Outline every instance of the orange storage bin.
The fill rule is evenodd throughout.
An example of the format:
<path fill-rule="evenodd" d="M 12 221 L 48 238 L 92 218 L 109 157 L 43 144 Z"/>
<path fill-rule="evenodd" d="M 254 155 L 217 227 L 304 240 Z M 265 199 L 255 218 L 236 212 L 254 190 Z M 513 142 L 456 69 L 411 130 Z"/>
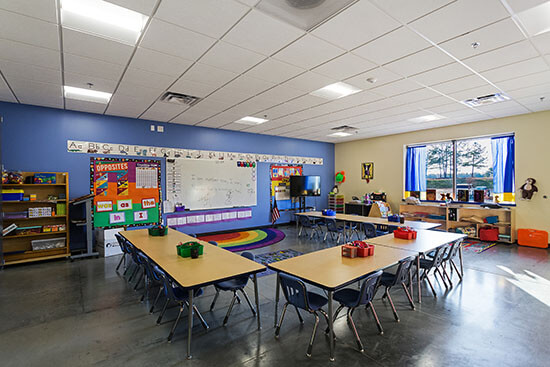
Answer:
<path fill-rule="evenodd" d="M 534 247 L 543 248 L 548 248 L 548 232 L 540 230 L 530 229 L 518 229 L 517 233 L 518 237 L 518 245 Z"/>

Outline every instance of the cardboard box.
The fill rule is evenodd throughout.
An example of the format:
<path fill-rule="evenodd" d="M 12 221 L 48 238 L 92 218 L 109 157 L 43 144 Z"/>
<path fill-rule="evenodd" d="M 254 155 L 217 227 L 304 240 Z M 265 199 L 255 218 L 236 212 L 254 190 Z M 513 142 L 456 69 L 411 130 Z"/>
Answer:
<path fill-rule="evenodd" d="M 117 255 L 122 254 L 122 252 L 115 236 L 115 234 L 124 230 L 124 228 L 105 229 L 99 228 L 95 228 L 96 248 L 97 252 L 104 257 L 108 257 Z"/>

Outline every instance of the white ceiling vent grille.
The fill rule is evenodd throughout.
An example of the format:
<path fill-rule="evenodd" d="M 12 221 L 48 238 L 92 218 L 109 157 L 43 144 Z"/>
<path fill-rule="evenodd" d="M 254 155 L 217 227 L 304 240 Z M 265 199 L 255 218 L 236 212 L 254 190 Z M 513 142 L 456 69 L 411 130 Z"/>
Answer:
<path fill-rule="evenodd" d="M 161 102 L 162 101 L 169 103 L 177 104 L 187 106 L 192 106 L 199 102 L 201 98 L 184 94 L 172 92 L 167 91 L 161 98 Z"/>
<path fill-rule="evenodd" d="M 464 104 L 471 107 L 477 107 L 489 105 L 495 103 L 506 101 L 510 99 L 509 97 L 502 93 L 494 93 L 496 94 L 492 94 L 478 97 L 466 100 L 462 102 Z"/>
<path fill-rule="evenodd" d="M 354 133 L 359 130 L 358 129 L 354 127 L 346 125 L 336 127 L 330 129 L 333 131 L 340 132 L 353 133 Z"/>

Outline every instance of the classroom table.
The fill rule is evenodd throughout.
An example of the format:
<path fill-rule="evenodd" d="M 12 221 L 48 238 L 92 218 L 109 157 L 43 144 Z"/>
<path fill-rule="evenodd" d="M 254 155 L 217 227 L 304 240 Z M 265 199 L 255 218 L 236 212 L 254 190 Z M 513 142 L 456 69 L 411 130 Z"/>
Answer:
<path fill-rule="evenodd" d="M 407 240 L 395 238 L 393 234 L 389 234 L 368 239 L 368 243 L 374 244 L 377 250 L 382 247 L 392 248 L 411 252 L 417 254 L 416 261 L 417 274 L 418 302 L 421 303 L 420 261 L 421 256 L 443 245 L 449 244 L 463 239 L 467 236 L 463 234 L 435 231 L 419 230 L 417 233 L 417 238 L 412 240 Z M 462 246 L 459 247 L 459 256 L 461 273 L 463 274 L 463 265 Z M 411 292 L 412 290 L 412 281 L 411 283 Z"/>
<path fill-rule="evenodd" d="M 191 338 L 193 322 L 193 291 L 198 288 L 234 278 L 241 275 L 253 275 L 256 308 L 257 326 L 261 330 L 257 273 L 266 270 L 265 266 L 224 249 L 192 237 L 173 229 L 168 229 L 167 236 L 149 236 L 147 228 L 138 230 L 124 231 L 119 233 L 152 260 L 182 287 L 189 289 L 187 358 L 191 360 Z M 204 245 L 203 254 L 198 259 L 183 258 L 176 254 L 176 245 L 180 242 L 187 242 L 196 241 Z"/>
<path fill-rule="evenodd" d="M 376 247 L 375 251 L 373 256 L 361 258 L 349 258 L 341 256 L 341 245 L 269 264 L 269 268 L 277 272 L 277 278 L 275 308 L 275 325 L 276 327 L 280 289 L 279 273 L 282 272 L 299 278 L 310 284 L 320 287 L 328 292 L 328 301 L 329 335 L 333 335 L 333 293 L 337 290 L 359 280 L 372 272 L 392 266 L 410 255 L 409 251 L 383 246 Z M 330 360 L 334 362 L 334 338 L 330 337 Z"/>

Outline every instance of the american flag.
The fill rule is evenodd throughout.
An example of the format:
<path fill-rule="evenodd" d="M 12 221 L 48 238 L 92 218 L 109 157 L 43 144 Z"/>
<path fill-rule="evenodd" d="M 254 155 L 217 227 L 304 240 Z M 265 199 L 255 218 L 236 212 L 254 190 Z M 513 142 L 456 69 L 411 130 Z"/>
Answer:
<path fill-rule="evenodd" d="M 276 198 L 274 198 L 271 216 L 272 222 L 273 225 L 280 217 L 280 214 L 277 205 Z"/>

